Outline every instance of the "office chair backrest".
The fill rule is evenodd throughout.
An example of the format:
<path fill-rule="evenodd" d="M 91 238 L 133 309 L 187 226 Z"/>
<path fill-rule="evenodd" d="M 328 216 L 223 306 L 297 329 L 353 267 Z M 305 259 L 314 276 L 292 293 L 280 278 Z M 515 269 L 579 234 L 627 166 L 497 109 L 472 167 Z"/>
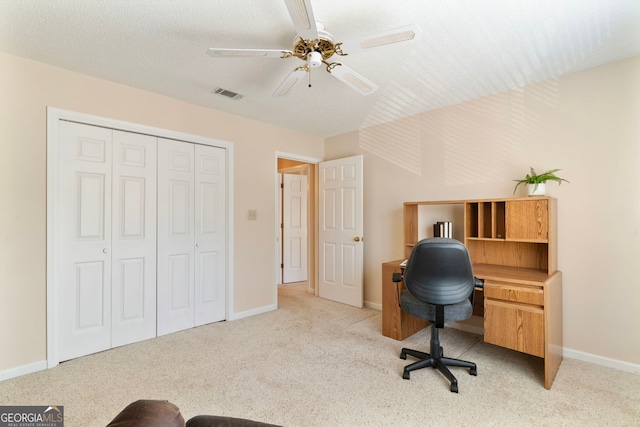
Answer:
<path fill-rule="evenodd" d="M 446 305 L 459 303 L 470 296 L 474 289 L 475 284 L 471 262 L 467 249 L 460 241 L 448 238 L 431 238 L 422 240 L 416 244 L 411 253 L 404 274 L 405 285 L 411 294 L 420 300 L 435 305 Z"/>

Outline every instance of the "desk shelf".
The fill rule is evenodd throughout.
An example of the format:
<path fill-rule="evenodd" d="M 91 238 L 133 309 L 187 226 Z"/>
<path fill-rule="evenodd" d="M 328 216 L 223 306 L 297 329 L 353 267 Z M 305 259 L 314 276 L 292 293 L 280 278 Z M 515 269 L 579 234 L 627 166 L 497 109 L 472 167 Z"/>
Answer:
<path fill-rule="evenodd" d="M 557 270 L 557 202 L 554 198 L 544 196 L 522 198 L 407 202 L 403 205 L 405 258 L 409 257 L 411 251 L 417 242 L 428 237 L 433 237 L 432 223 L 436 221 L 453 221 L 453 237 L 464 242 L 468 249 L 473 263 L 538 269 L 551 274 Z"/>

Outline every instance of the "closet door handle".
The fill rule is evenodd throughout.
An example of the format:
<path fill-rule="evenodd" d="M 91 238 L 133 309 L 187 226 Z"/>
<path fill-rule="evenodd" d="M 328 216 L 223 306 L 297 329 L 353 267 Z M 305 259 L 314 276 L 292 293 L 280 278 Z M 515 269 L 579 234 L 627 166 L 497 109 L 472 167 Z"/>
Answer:
<path fill-rule="evenodd" d="M 102 252 L 105 254 L 108 254 L 109 252 L 109 248 L 104 248 Z"/>

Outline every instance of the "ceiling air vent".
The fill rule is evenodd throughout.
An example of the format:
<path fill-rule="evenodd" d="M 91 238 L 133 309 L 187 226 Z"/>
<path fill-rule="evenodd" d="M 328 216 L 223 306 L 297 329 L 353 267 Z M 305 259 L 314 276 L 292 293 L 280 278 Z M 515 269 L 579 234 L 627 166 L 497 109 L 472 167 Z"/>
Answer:
<path fill-rule="evenodd" d="M 231 99 L 238 100 L 242 99 L 244 97 L 241 94 L 221 88 L 218 87 L 213 90 L 212 93 L 226 97 Z"/>

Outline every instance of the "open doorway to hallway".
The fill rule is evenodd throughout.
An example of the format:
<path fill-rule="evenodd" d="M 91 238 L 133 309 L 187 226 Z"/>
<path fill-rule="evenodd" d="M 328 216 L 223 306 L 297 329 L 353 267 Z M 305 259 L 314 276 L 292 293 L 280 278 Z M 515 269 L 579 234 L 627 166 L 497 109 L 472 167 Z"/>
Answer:
<path fill-rule="evenodd" d="M 299 160 L 283 156 L 277 156 L 278 194 L 277 237 L 278 243 L 276 247 L 278 264 L 277 285 L 294 283 L 307 282 L 307 291 L 317 295 L 316 278 L 316 185 L 316 164 L 311 161 Z"/>

